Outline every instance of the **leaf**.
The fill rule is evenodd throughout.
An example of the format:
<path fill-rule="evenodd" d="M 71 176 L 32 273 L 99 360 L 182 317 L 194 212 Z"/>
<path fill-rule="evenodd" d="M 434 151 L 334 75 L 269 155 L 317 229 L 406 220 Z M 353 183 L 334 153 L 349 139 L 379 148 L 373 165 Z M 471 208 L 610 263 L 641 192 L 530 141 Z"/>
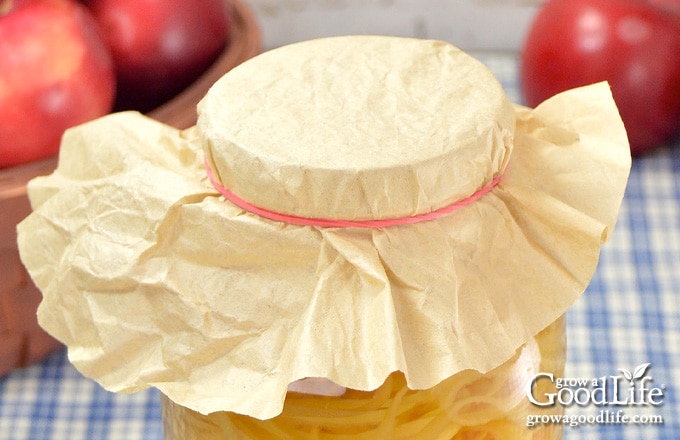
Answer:
<path fill-rule="evenodd" d="M 635 368 L 632 379 L 638 379 L 644 376 L 645 373 L 647 369 L 650 365 L 650 363 L 644 363 Z"/>
<path fill-rule="evenodd" d="M 624 369 L 619 369 L 618 371 L 622 372 L 626 379 L 630 381 L 632 381 L 633 377 L 631 373 L 628 370 Z"/>

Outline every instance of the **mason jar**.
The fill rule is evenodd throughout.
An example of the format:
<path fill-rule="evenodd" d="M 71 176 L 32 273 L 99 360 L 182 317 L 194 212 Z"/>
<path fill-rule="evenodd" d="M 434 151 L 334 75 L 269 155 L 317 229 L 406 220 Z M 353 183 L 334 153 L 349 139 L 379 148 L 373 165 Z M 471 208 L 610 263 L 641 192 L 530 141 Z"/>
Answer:
<path fill-rule="evenodd" d="M 404 439 L 433 440 L 437 439 L 532 440 L 553 440 L 562 438 L 563 428 L 561 423 L 541 424 L 542 415 L 563 415 L 563 407 L 559 405 L 545 407 L 532 404 L 527 393 L 532 393 L 535 400 L 542 401 L 541 397 L 556 391 L 552 382 L 544 380 L 532 382 L 538 372 L 562 377 L 566 358 L 565 320 L 562 316 L 517 350 L 514 356 L 503 364 L 484 374 L 471 370 L 462 371 L 427 390 L 412 390 L 407 387 L 404 373 L 398 372 L 391 374 L 380 387 L 372 391 L 360 391 L 347 389 L 339 396 L 308 394 L 288 391 L 282 413 L 274 418 L 263 420 L 230 412 L 216 412 L 204 415 L 179 405 L 162 394 L 162 405 L 164 440 L 227 440 L 291 439 L 314 440 L 363 439 Z"/>

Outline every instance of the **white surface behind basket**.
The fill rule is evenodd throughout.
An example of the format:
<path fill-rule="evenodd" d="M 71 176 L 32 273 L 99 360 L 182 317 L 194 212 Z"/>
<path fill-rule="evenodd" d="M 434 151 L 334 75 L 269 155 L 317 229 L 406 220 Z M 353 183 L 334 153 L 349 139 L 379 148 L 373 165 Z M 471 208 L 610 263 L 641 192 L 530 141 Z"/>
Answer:
<path fill-rule="evenodd" d="M 381 34 L 440 39 L 448 41 L 465 50 L 504 51 L 517 51 L 521 46 L 528 26 L 542 0 L 248 0 L 262 25 L 265 49 L 297 41 L 326 36 L 352 34 Z"/>

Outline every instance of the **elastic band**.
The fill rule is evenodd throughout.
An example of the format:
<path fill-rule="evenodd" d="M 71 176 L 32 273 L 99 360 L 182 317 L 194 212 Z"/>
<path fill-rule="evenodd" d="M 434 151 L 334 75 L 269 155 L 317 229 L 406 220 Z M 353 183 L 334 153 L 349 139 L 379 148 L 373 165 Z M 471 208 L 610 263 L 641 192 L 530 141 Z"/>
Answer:
<path fill-rule="evenodd" d="M 265 218 L 292 224 L 309 226 L 328 227 L 380 228 L 390 226 L 412 224 L 435 219 L 472 203 L 493 189 L 501 180 L 503 173 L 496 177 L 486 186 L 480 189 L 468 197 L 452 204 L 431 212 L 412 216 L 398 218 L 371 220 L 339 220 L 319 218 L 302 217 L 280 213 L 268 210 L 249 203 L 227 189 L 216 179 L 206 159 L 205 164 L 208 177 L 213 186 L 228 200 L 239 207 L 245 210 Z"/>

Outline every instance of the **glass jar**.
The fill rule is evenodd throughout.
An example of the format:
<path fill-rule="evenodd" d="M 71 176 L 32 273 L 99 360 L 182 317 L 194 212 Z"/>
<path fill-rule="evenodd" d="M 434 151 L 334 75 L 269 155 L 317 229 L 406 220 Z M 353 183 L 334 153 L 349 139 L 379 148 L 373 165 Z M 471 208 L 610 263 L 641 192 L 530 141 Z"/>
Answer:
<path fill-rule="evenodd" d="M 229 412 L 219 412 L 203 415 L 178 405 L 166 397 L 162 397 L 164 440 L 306 439 L 310 440 L 341 439 L 416 439 L 420 440 L 459 439 L 507 440 L 522 439 L 562 439 L 562 424 L 537 424 L 530 426 L 528 417 L 563 414 L 562 406 L 540 407 L 532 404 L 527 397 L 528 386 L 537 372 L 552 373 L 556 377 L 562 377 L 566 358 L 565 318 L 561 317 L 520 348 L 510 360 L 485 374 L 470 370 L 463 371 L 426 390 L 410 390 L 402 373 L 396 372 L 389 376 L 382 386 L 371 392 L 358 391 L 349 389 L 341 396 L 323 396 L 288 392 L 282 413 L 274 418 L 265 421 Z M 537 381 L 533 394 L 538 397 L 556 391 L 550 380 Z"/>

